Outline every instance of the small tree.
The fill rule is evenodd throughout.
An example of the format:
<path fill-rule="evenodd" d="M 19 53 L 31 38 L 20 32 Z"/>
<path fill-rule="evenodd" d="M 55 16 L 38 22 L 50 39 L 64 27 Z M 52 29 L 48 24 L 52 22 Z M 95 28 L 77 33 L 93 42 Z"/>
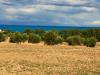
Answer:
<path fill-rule="evenodd" d="M 2 42 L 6 40 L 6 36 L 2 33 L 0 33 L 0 42 Z"/>
<path fill-rule="evenodd" d="M 24 42 L 28 41 L 29 36 L 25 33 L 23 34 L 22 35 L 22 42 Z"/>
<path fill-rule="evenodd" d="M 31 43 L 39 43 L 41 41 L 41 37 L 39 35 L 35 34 L 31 34 L 33 33 L 29 34 L 29 37 L 28 42 Z"/>
<path fill-rule="evenodd" d="M 66 43 L 66 38 L 72 36 L 81 36 L 82 35 L 81 30 L 61 30 L 60 33 L 59 31 L 60 37 L 61 35 Z"/>
<path fill-rule="evenodd" d="M 84 38 L 83 38 L 79 36 L 71 36 L 67 38 L 66 41 L 69 45 L 82 45 L 84 42 Z"/>
<path fill-rule="evenodd" d="M 91 38 L 87 38 L 84 43 L 84 45 L 86 45 L 88 47 L 95 47 L 96 46 L 96 42 L 97 42 L 96 38 L 92 37 Z"/>
<path fill-rule="evenodd" d="M 100 41 L 100 33 L 96 35 L 96 38 L 99 43 Z"/>
<path fill-rule="evenodd" d="M 96 38 L 99 43 L 100 41 L 100 29 L 95 29 L 96 34 Z"/>
<path fill-rule="evenodd" d="M 96 30 L 94 29 L 90 29 L 82 31 L 82 36 L 86 38 L 92 37 L 96 37 Z"/>
<path fill-rule="evenodd" d="M 30 29 L 25 29 L 24 32 L 25 33 L 29 34 L 34 32 Z"/>
<path fill-rule="evenodd" d="M 40 36 L 41 36 L 42 41 L 43 39 L 43 37 L 45 33 L 45 31 L 41 29 L 37 29 L 33 31 L 33 33 L 38 34 Z"/>
<path fill-rule="evenodd" d="M 21 43 L 23 38 L 22 34 L 20 33 L 14 33 L 10 35 L 10 42 L 15 43 Z"/>
<path fill-rule="evenodd" d="M 61 36 L 57 36 L 55 41 L 57 45 L 58 44 L 62 44 L 64 40 L 63 39 Z"/>
<path fill-rule="evenodd" d="M 56 40 L 57 34 L 51 31 L 49 32 L 47 32 L 44 36 L 44 42 L 49 45 L 53 45 L 56 44 Z"/>
<path fill-rule="evenodd" d="M 44 42 L 48 45 L 52 45 L 59 44 L 63 42 L 63 40 L 56 32 L 50 31 L 48 32 L 44 35 Z"/>

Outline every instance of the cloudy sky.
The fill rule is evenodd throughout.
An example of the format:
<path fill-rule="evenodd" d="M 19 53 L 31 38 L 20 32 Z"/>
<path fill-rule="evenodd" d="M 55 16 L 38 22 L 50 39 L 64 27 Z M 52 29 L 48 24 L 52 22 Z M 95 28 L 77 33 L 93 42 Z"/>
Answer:
<path fill-rule="evenodd" d="M 0 0 L 0 24 L 13 25 L 56 25 L 73 26 L 100 26 L 100 0 Z"/>

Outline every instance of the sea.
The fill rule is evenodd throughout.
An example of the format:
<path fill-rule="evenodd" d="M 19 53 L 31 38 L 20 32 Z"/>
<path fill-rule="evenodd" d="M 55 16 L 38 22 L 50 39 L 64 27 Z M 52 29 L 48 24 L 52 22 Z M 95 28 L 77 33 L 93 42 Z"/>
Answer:
<path fill-rule="evenodd" d="M 17 32 L 22 32 L 26 29 L 29 29 L 33 30 L 38 29 L 42 29 L 46 31 L 52 30 L 52 29 L 60 31 L 58 30 L 76 30 L 76 29 L 80 30 L 84 30 L 94 28 L 99 28 L 100 30 L 100 27 L 85 27 L 71 26 L 45 26 L 31 25 L 0 25 L 0 29 L 12 31 Z"/>

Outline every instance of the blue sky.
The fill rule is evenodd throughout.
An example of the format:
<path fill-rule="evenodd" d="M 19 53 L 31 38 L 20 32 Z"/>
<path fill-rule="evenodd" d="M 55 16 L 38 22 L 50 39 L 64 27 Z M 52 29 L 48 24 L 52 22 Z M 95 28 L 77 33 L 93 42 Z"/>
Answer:
<path fill-rule="evenodd" d="M 13 25 L 56 25 L 73 26 L 100 26 L 100 0 L 0 0 L 0 24 Z"/>

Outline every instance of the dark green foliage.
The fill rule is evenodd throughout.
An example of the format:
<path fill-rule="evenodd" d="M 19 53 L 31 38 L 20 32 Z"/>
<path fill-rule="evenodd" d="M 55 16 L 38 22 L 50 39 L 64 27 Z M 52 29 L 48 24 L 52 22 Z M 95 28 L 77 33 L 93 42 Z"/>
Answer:
<path fill-rule="evenodd" d="M 62 44 L 64 40 L 63 39 L 61 36 L 57 36 L 55 42 L 55 44 Z"/>
<path fill-rule="evenodd" d="M 86 38 L 91 37 L 96 37 L 96 30 L 94 29 L 88 29 L 90 30 L 86 30 L 82 31 L 82 36 Z"/>
<path fill-rule="evenodd" d="M 96 38 L 99 43 L 100 41 L 100 29 L 95 29 L 96 34 Z"/>
<path fill-rule="evenodd" d="M 10 35 L 10 42 L 14 43 L 18 43 L 25 42 L 28 40 L 28 35 L 24 33 L 25 34 L 19 33 L 13 33 L 11 34 Z"/>
<path fill-rule="evenodd" d="M 58 35 L 59 34 L 57 30 L 56 29 L 53 29 L 49 31 L 52 32 L 53 32 Z"/>
<path fill-rule="evenodd" d="M 96 38 L 99 43 L 100 41 L 100 32 L 97 36 L 96 34 Z"/>
<path fill-rule="evenodd" d="M 25 29 L 24 32 L 25 33 L 29 34 L 34 32 L 30 29 Z"/>
<path fill-rule="evenodd" d="M 57 34 L 53 32 L 47 32 L 44 36 L 44 42 L 49 45 L 54 45 L 55 43 L 55 39 L 56 41 Z"/>
<path fill-rule="evenodd" d="M 59 44 L 63 42 L 63 40 L 56 32 L 50 31 L 48 32 L 44 35 L 44 42 L 48 45 L 52 45 Z"/>
<path fill-rule="evenodd" d="M 23 34 L 22 35 L 22 42 L 24 42 L 28 41 L 29 36 L 25 33 Z"/>
<path fill-rule="evenodd" d="M 29 38 L 28 42 L 31 43 L 39 43 L 41 40 L 41 36 L 40 36 L 36 34 L 31 33 L 30 35 L 29 33 Z"/>
<path fill-rule="evenodd" d="M 3 33 L 0 33 L 0 42 L 1 42 L 5 41 L 6 37 Z"/>
<path fill-rule="evenodd" d="M 69 35 L 67 30 L 61 30 L 59 33 L 60 36 L 63 37 L 63 38 L 65 42 L 66 37 L 70 36 Z"/>
<path fill-rule="evenodd" d="M 33 31 L 33 33 L 38 34 L 40 36 L 41 36 L 42 41 L 45 33 L 45 31 L 41 29 L 37 29 Z"/>
<path fill-rule="evenodd" d="M 18 33 L 5 30 L 4 29 L 2 33 L 0 33 L 0 42 L 4 41 L 7 37 L 10 37 L 10 42 L 17 43 L 25 42 L 28 41 L 30 43 L 40 43 L 38 42 L 43 41 L 48 45 L 52 45 L 61 44 L 63 42 L 68 42 L 69 45 L 83 45 L 83 43 L 87 46 L 92 47 L 90 46 L 95 46 L 96 40 L 97 38 L 97 42 L 100 42 L 100 29 L 95 29 L 79 30 L 64 30 L 58 31 L 54 29 L 53 28 L 50 32 L 49 30 L 48 32 L 41 29 L 31 30 L 32 29 L 27 29 L 23 32 L 25 33 L 20 33 L 20 32 Z M 93 38 L 91 39 L 91 37 L 93 37 L 96 39 L 94 41 Z M 85 39 L 85 43 L 84 41 Z"/>
<path fill-rule="evenodd" d="M 41 29 L 37 29 L 33 31 L 34 33 L 42 36 L 45 32 L 45 31 Z"/>
<path fill-rule="evenodd" d="M 69 36 L 81 36 L 81 31 L 79 30 L 69 30 Z"/>
<path fill-rule="evenodd" d="M 20 33 L 14 33 L 10 35 L 10 42 L 15 43 L 21 43 L 23 38 L 22 34 Z"/>
<path fill-rule="evenodd" d="M 3 34 L 8 35 L 13 32 L 10 32 L 12 31 L 7 30 L 3 30 Z"/>
<path fill-rule="evenodd" d="M 84 43 L 84 45 L 86 45 L 88 47 L 95 47 L 96 46 L 96 42 L 97 42 L 96 38 L 92 37 L 91 38 L 87 38 Z"/>
<path fill-rule="evenodd" d="M 73 35 L 77 36 L 81 36 L 82 34 L 80 30 L 63 30 L 58 33 L 63 37 L 64 41 L 66 41 L 66 37 L 75 36 Z"/>
<path fill-rule="evenodd" d="M 85 39 L 79 36 L 71 36 L 67 38 L 66 41 L 69 45 L 82 45 L 83 44 Z"/>

